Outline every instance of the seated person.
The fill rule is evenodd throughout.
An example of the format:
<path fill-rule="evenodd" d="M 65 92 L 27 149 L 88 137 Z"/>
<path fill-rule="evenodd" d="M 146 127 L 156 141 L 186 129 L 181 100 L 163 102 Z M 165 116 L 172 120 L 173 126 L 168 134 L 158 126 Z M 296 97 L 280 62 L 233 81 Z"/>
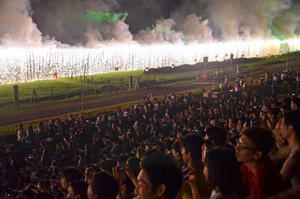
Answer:
<path fill-rule="evenodd" d="M 134 193 L 140 198 L 151 198 L 156 199 L 160 198 L 171 199 L 175 199 L 177 194 L 180 190 L 182 186 L 182 176 L 181 171 L 177 167 L 173 160 L 170 157 L 159 154 L 157 155 L 152 155 L 148 156 L 142 161 L 141 166 L 142 169 L 139 174 L 137 178 L 138 182 Z"/>
<path fill-rule="evenodd" d="M 268 158 L 268 154 L 272 148 L 275 144 L 275 140 L 272 136 L 272 131 L 269 129 L 261 127 L 250 127 L 245 129 L 241 138 L 237 141 L 236 152 L 236 156 L 238 161 L 244 163 L 241 168 L 242 176 L 242 182 L 249 182 L 249 189 L 251 198 L 259 199 L 268 197 L 285 190 L 285 185 L 282 177 L 276 167 L 274 163 Z"/>
<path fill-rule="evenodd" d="M 88 187 L 87 194 L 89 199 L 116 199 L 117 196 L 119 192 L 120 186 L 120 184 L 118 180 L 113 176 L 107 172 L 98 172 L 93 176 L 90 184 Z"/>

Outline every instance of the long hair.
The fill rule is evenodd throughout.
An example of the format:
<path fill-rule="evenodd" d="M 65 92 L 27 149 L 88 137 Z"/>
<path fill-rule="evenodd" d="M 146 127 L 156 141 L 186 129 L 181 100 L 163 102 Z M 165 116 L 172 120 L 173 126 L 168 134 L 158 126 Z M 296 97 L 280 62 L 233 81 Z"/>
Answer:
<path fill-rule="evenodd" d="M 217 189 L 219 191 L 224 195 L 228 194 L 236 190 L 240 186 L 241 182 L 241 173 L 239 164 L 236 158 L 234 153 L 227 149 L 221 148 L 217 148 L 211 150 L 207 152 L 205 159 L 205 165 L 208 169 L 208 177 L 207 182 L 213 189 Z"/>

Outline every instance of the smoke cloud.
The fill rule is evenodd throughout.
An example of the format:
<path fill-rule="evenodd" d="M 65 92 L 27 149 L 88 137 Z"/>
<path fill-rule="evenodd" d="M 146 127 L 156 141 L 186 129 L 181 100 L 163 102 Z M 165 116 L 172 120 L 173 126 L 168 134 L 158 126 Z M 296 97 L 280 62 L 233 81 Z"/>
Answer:
<path fill-rule="evenodd" d="M 115 43 L 130 44 L 138 43 L 144 45 L 161 43 L 176 44 L 182 44 L 209 43 L 219 41 L 237 41 L 242 40 L 246 41 L 275 39 L 284 40 L 297 38 L 300 33 L 300 3 L 296 0 L 254 0 L 250 1 L 242 0 L 155 0 L 151 1 L 147 0 L 30 0 L 0 0 L 0 46 L 11 47 L 41 47 L 45 46 L 98 48 L 104 45 Z M 104 21 L 85 11 L 91 11 L 97 13 L 102 13 L 111 20 Z M 111 22 L 117 15 L 112 13 L 126 13 L 127 18 L 121 19 L 115 23 Z"/>

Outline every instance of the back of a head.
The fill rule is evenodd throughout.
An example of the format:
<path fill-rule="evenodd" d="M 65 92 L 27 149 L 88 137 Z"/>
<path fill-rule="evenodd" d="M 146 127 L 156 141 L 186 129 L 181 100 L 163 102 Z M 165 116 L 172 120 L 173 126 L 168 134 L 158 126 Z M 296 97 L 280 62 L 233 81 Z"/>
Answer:
<path fill-rule="evenodd" d="M 172 146 L 173 142 L 171 140 L 168 140 L 165 142 L 165 146 L 168 151 L 171 151 L 172 150 Z"/>
<path fill-rule="evenodd" d="M 161 154 L 160 151 L 159 151 L 156 149 L 151 149 L 149 150 L 144 153 L 144 157 L 155 155 L 157 155 Z"/>
<path fill-rule="evenodd" d="M 297 104 L 297 107 L 300 107 L 300 98 L 293 98 L 292 100 L 293 104 Z"/>
<path fill-rule="evenodd" d="M 271 150 L 275 144 L 275 139 L 273 136 L 273 132 L 268 128 L 263 127 L 259 126 L 253 126 L 247 128 L 243 131 L 243 135 L 250 139 L 254 146 L 252 146 L 256 149 L 257 149 L 262 152 L 263 156 L 263 158 L 266 158 L 268 154 Z"/>
<path fill-rule="evenodd" d="M 182 137 L 181 142 L 182 143 L 180 143 L 183 148 L 185 148 L 186 153 L 190 152 L 191 154 L 192 160 L 198 162 L 202 160 L 202 152 L 203 138 L 199 135 L 195 133 L 188 133 L 186 136 Z"/>
<path fill-rule="evenodd" d="M 101 169 L 103 169 L 103 170 L 108 172 L 111 173 L 112 173 L 112 168 L 116 167 L 117 165 L 116 161 L 112 160 L 105 160 L 101 165 Z"/>
<path fill-rule="evenodd" d="M 233 152 L 227 149 L 221 148 L 217 148 L 208 151 L 205 158 L 205 165 L 208 169 L 208 177 L 207 181 L 209 185 L 213 188 L 218 188 L 221 192 L 224 195 L 228 194 L 238 189 L 241 183 L 241 172 L 239 164 Z"/>
<path fill-rule="evenodd" d="M 137 177 L 140 171 L 140 162 L 141 160 L 139 158 L 135 157 L 130 157 L 127 162 L 132 169 L 134 174 L 135 174 L 136 178 Z"/>
<path fill-rule="evenodd" d="M 67 182 L 73 182 L 75 180 L 82 179 L 83 177 L 83 176 L 79 169 L 78 169 L 74 167 L 66 167 L 65 169 L 64 167 L 62 174 L 63 172 L 63 175 L 66 179 Z"/>
<path fill-rule="evenodd" d="M 157 150 L 164 154 L 166 149 L 165 145 L 161 142 L 157 142 L 156 145 Z"/>
<path fill-rule="evenodd" d="M 75 196 L 78 195 L 80 195 L 80 199 L 88 199 L 87 192 L 88 187 L 88 183 L 86 181 L 80 180 L 76 180 L 71 183 L 71 185 L 72 189 Z"/>
<path fill-rule="evenodd" d="M 129 157 L 128 155 L 122 155 L 118 156 L 118 164 L 120 165 L 126 163 L 126 162 Z"/>
<path fill-rule="evenodd" d="M 182 175 L 181 170 L 178 169 L 175 163 L 170 157 L 162 155 L 151 155 L 153 156 L 148 156 L 142 161 L 141 165 L 142 169 L 146 172 L 148 180 L 151 182 L 153 191 L 157 189 L 163 183 L 166 187 L 165 194 L 164 194 L 166 199 L 174 199 L 181 188 L 182 186 Z"/>
<path fill-rule="evenodd" d="M 51 194 L 47 192 L 40 192 L 36 194 L 34 199 L 54 199 L 54 196 Z"/>
<path fill-rule="evenodd" d="M 35 198 L 36 192 L 36 191 L 30 188 L 27 188 L 23 190 L 21 195 L 27 197 L 28 199 L 33 198 Z"/>
<path fill-rule="evenodd" d="M 207 128 L 206 132 L 206 136 L 207 135 L 209 140 L 213 141 L 215 146 L 221 146 L 225 144 L 227 133 L 225 129 L 220 127 L 216 127 L 218 126 L 214 127 L 211 127 Z"/>
<path fill-rule="evenodd" d="M 300 111 L 298 110 L 290 110 L 292 111 L 287 111 L 284 115 L 284 124 L 285 122 L 287 129 L 289 125 L 293 126 L 295 133 L 299 139 L 300 137 Z"/>
<path fill-rule="evenodd" d="M 99 172 L 94 175 L 90 184 L 93 195 L 97 195 L 99 197 L 97 198 L 110 199 L 116 199 L 120 186 L 118 180 L 113 176 L 107 172 Z"/>

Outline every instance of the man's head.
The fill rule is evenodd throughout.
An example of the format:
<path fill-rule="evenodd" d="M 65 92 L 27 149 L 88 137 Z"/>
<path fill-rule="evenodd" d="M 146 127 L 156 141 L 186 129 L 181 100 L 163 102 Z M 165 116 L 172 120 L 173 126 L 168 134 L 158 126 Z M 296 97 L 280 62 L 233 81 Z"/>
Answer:
<path fill-rule="evenodd" d="M 10 155 L 9 157 L 10 161 L 12 161 L 16 159 L 15 156 L 16 155 Z"/>
<path fill-rule="evenodd" d="M 182 157 L 185 163 L 189 163 L 192 161 L 196 162 L 200 162 L 202 159 L 202 152 L 203 138 L 199 135 L 195 133 L 189 133 L 181 139 L 182 155 Z"/>
<path fill-rule="evenodd" d="M 208 129 L 207 127 L 206 134 L 209 140 L 213 141 L 214 145 L 217 146 L 221 146 L 225 144 L 226 138 L 227 133 L 226 130 L 220 127 L 209 127 Z"/>
<path fill-rule="evenodd" d="M 173 143 L 172 147 L 172 151 L 174 159 L 176 160 L 180 158 L 182 158 L 181 151 L 181 147 L 179 142 L 177 140 L 175 143 Z"/>
<path fill-rule="evenodd" d="M 268 154 L 271 150 L 275 143 L 275 139 L 273 138 L 273 134 L 271 130 L 270 129 L 257 126 L 252 126 L 254 127 L 249 127 L 243 131 L 243 133 L 237 144 L 236 149 L 236 156 L 238 161 L 241 162 L 247 163 L 251 162 L 264 160 L 267 156 Z"/>
<path fill-rule="evenodd" d="M 294 134 L 299 140 L 300 136 L 300 111 L 298 110 L 293 110 L 285 113 L 282 122 L 281 129 L 282 137 L 286 139 L 288 139 L 294 132 Z"/>
<path fill-rule="evenodd" d="M 291 102 L 291 107 L 296 110 L 300 108 L 300 98 L 293 98 Z"/>
<path fill-rule="evenodd" d="M 229 120 L 228 125 L 229 129 L 235 128 L 237 124 L 238 120 L 236 117 L 232 116 Z"/>
<path fill-rule="evenodd" d="M 119 191 L 120 185 L 117 179 L 109 173 L 107 172 L 99 172 L 94 175 L 88 188 L 87 193 L 89 199 L 116 199 L 116 197 Z"/>
<path fill-rule="evenodd" d="M 88 187 L 88 183 L 86 181 L 80 180 L 76 180 L 72 182 L 70 188 L 69 186 L 68 191 L 67 198 L 70 199 L 88 199 L 87 192 Z"/>
<path fill-rule="evenodd" d="M 61 183 L 63 188 L 66 189 L 70 187 L 72 182 L 76 180 L 82 179 L 83 177 L 82 173 L 81 172 L 81 171 L 74 167 L 66 167 L 67 168 L 63 169 L 62 175 L 63 173 L 63 175 L 61 179 Z"/>
<path fill-rule="evenodd" d="M 176 196 L 182 185 L 182 176 L 181 172 L 177 167 L 173 160 L 170 157 L 162 155 L 152 155 L 154 156 L 149 156 L 145 158 L 141 164 L 142 169 L 138 176 L 138 184 L 135 190 L 135 194 L 138 195 L 139 199 L 155 199 L 160 198 L 171 199 L 175 199 Z"/>

